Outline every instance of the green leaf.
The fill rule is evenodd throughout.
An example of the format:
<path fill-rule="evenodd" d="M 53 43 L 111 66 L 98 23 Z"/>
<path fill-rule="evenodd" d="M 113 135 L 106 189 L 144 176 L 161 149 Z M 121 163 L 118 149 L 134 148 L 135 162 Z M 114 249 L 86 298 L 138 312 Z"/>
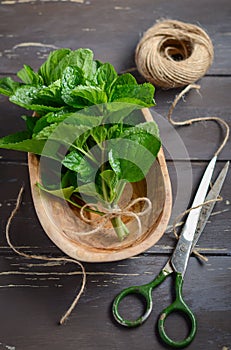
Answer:
<path fill-rule="evenodd" d="M 143 123 L 137 125 L 137 126 L 126 129 L 122 135 L 121 133 L 121 137 L 132 141 L 136 144 L 141 145 L 141 146 L 146 148 L 149 152 L 151 152 L 154 157 L 156 157 L 159 151 L 161 144 L 161 140 L 160 142 L 157 126 L 154 122 L 149 122 L 151 123 L 146 127 L 150 129 L 152 124 L 153 123 L 152 133 L 150 132 L 145 129 L 146 128 Z"/>
<path fill-rule="evenodd" d="M 38 129 L 36 129 L 36 133 L 33 134 L 33 139 L 35 139 L 39 140 L 43 139 L 47 140 L 55 131 L 57 129 L 58 123 L 54 123 L 46 126 L 43 126 L 38 132 Z M 44 118 L 44 125 L 46 121 Z"/>
<path fill-rule="evenodd" d="M 76 188 L 74 192 L 82 194 L 96 198 L 100 197 L 99 196 L 98 191 L 97 193 L 96 187 L 94 182 L 91 182 L 84 184 Z"/>
<path fill-rule="evenodd" d="M 50 125 L 51 124 L 48 120 L 47 114 L 39 118 L 35 117 L 32 117 L 36 122 L 33 129 L 33 137 L 41 131 L 46 127 Z"/>
<path fill-rule="evenodd" d="M 4 137 L 0 139 L 0 148 L 20 151 L 29 152 L 47 157 L 60 161 L 59 151 L 61 143 L 60 141 L 53 140 L 49 140 L 49 144 L 45 138 L 37 139 L 31 139 L 30 137 L 31 135 L 29 131 L 22 131 Z"/>
<path fill-rule="evenodd" d="M 150 107 L 155 105 L 154 98 L 153 100 L 154 92 L 155 90 L 153 85 L 149 83 L 145 83 L 141 85 L 134 85 L 136 84 L 131 85 L 129 84 L 121 85 L 117 85 L 113 88 L 111 93 L 110 96 L 110 101 L 114 101 L 131 103 L 143 106 L 144 107 Z"/>
<path fill-rule="evenodd" d="M 80 150 L 84 151 L 88 151 L 88 149 L 87 140 L 90 135 L 91 131 L 90 129 L 89 129 L 84 132 L 76 139 L 74 143 L 76 147 Z"/>
<path fill-rule="evenodd" d="M 119 76 L 118 77 L 115 81 L 113 85 L 113 88 L 117 87 L 115 86 L 128 85 L 138 85 L 137 81 L 136 81 L 135 77 L 133 77 L 130 73 L 127 73 L 123 74 Z"/>
<path fill-rule="evenodd" d="M 33 135 L 34 139 L 38 140 L 42 139 L 40 140 L 46 139 L 48 144 L 53 141 L 57 142 L 60 146 L 62 145 L 69 148 L 71 146 L 76 147 L 75 144 L 75 140 L 76 140 L 89 129 L 88 127 L 81 125 L 77 125 L 73 127 L 73 126 L 74 125 L 61 123 L 62 124 L 54 123 L 45 127 L 39 132 L 37 134 Z"/>
<path fill-rule="evenodd" d="M 26 85 L 18 88 L 12 96 L 11 94 L 10 101 L 26 109 L 38 112 L 57 111 L 63 108 L 59 106 L 57 107 L 43 105 L 42 103 L 38 102 L 37 97 L 41 87 L 37 87 L 28 85 L 27 87 Z"/>
<path fill-rule="evenodd" d="M 61 48 L 63 49 L 56 50 L 50 53 L 48 57 L 48 58 L 39 69 L 38 74 L 41 75 L 45 84 L 48 85 L 57 80 L 60 79 L 63 71 L 66 67 L 67 66 L 67 62 L 66 57 L 70 54 L 71 50 L 66 48 Z"/>
<path fill-rule="evenodd" d="M 74 89 L 70 92 L 70 97 L 69 101 L 66 97 L 66 103 L 67 103 L 76 108 L 84 108 L 84 107 L 103 103 L 107 102 L 107 96 L 105 92 L 99 87 L 91 86 L 84 86 L 80 85 Z"/>
<path fill-rule="evenodd" d="M 71 90 L 77 86 L 83 84 L 84 82 L 84 73 L 82 69 L 78 67 L 74 66 L 68 66 L 64 71 L 61 78 L 62 93 L 66 91 L 64 90 Z"/>
<path fill-rule="evenodd" d="M 71 92 L 75 87 L 79 85 L 84 84 L 84 74 L 82 70 L 78 67 L 76 67 L 68 66 L 64 71 L 61 80 L 61 94 L 63 101 L 69 105 L 72 105 L 74 99 L 70 97 Z"/>
<path fill-rule="evenodd" d="M 77 173 L 78 179 L 85 182 L 90 180 L 94 172 L 94 170 L 89 163 L 83 156 L 79 151 L 75 150 L 66 155 L 66 156 L 62 162 L 63 165 L 67 168 Z"/>
<path fill-rule="evenodd" d="M 21 69 L 17 74 L 17 75 L 25 84 L 38 85 L 43 85 L 43 83 L 44 83 L 42 78 L 38 73 L 34 72 L 32 68 L 30 66 L 26 65 L 23 66 L 25 67 Z"/>
<path fill-rule="evenodd" d="M 75 189 L 73 186 L 65 187 L 67 188 L 62 188 L 54 190 L 50 190 L 46 188 L 41 184 L 40 183 L 36 183 L 37 187 L 42 190 L 50 194 L 62 199 L 66 199 L 66 200 L 70 199 L 70 198 L 73 193 Z"/>
<path fill-rule="evenodd" d="M 69 54 L 68 58 L 69 62 L 68 63 L 69 66 L 75 66 L 82 70 L 83 73 L 85 78 L 89 80 L 92 80 L 94 74 L 95 74 L 97 67 L 97 63 L 94 63 L 93 58 L 93 53 L 90 49 L 84 48 L 85 49 L 81 48 L 79 49 L 74 51 Z"/>
<path fill-rule="evenodd" d="M 122 173 L 120 164 L 120 160 L 114 156 L 115 151 L 114 153 L 113 149 L 110 149 L 108 153 L 108 155 L 109 163 L 114 172 L 120 180 L 122 178 L 121 175 Z"/>
<path fill-rule="evenodd" d="M 118 179 L 117 175 L 113 170 L 109 169 L 105 170 L 100 173 L 100 176 L 106 184 L 108 188 L 108 200 L 111 204 L 115 198 L 117 193 L 116 192 L 116 188 L 118 183 Z"/>
<path fill-rule="evenodd" d="M 27 130 L 30 134 L 30 136 L 32 135 L 34 128 L 38 119 L 38 118 L 30 116 L 29 116 L 24 115 L 20 117 L 24 120 L 25 120 L 26 124 Z"/>
<path fill-rule="evenodd" d="M 26 131 L 21 131 L 23 132 L 17 132 L 17 133 L 6 136 L 0 139 L 0 148 L 30 152 L 41 155 L 42 153 L 45 142 L 44 140 L 34 140 L 30 139 L 30 133 Z"/>
<path fill-rule="evenodd" d="M 75 189 L 77 186 L 77 176 L 76 172 L 69 170 L 67 170 L 62 176 L 61 183 L 61 187 L 63 188 L 71 186 L 74 186 Z"/>
<path fill-rule="evenodd" d="M 0 78 L 0 93 L 7 96 L 10 96 L 14 94 L 17 88 L 18 88 L 23 84 L 18 82 L 13 81 L 10 77 Z"/>
<path fill-rule="evenodd" d="M 155 121 L 149 121 L 151 122 L 146 122 L 137 124 L 135 127 L 136 128 L 143 130 L 152 135 L 156 137 L 156 138 L 160 138 L 158 125 L 157 125 Z"/>
<path fill-rule="evenodd" d="M 97 126 L 91 129 L 90 132 L 91 135 L 97 144 L 99 145 L 104 141 L 106 140 L 107 136 L 107 128 L 105 126 L 101 125 L 100 125 L 98 126 Z"/>
<path fill-rule="evenodd" d="M 48 123 L 52 123 L 56 122 L 58 123 L 62 122 L 73 114 L 73 112 L 70 112 L 66 109 L 62 109 L 62 110 L 55 112 L 50 112 L 46 114 L 47 121 Z"/>
<path fill-rule="evenodd" d="M 75 112 L 68 112 L 65 110 L 60 110 L 62 111 L 54 112 L 50 112 L 47 116 L 47 122 L 51 123 L 55 122 L 59 123 L 63 122 L 67 124 L 78 125 L 93 127 L 101 124 L 103 117 L 99 116 L 94 116 L 88 115 L 83 113 L 83 111 Z"/>
<path fill-rule="evenodd" d="M 126 117 L 126 119 L 130 118 L 132 122 L 132 125 L 134 125 L 134 121 L 135 121 L 134 117 L 134 113 L 135 111 L 143 108 L 143 105 L 133 104 L 135 103 L 123 102 L 119 102 L 115 101 L 117 102 L 110 102 L 106 104 L 106 111 L 104 120 L 108 123 L 114 123 L 112 124 L 118 123 L 122 123 Z"/>
<path fill-rule="evenodd" d="M 96 78 L 98 83 L 102 88 L 109 96 L 110 93 L 110 89 L 113 83 L 117 77 L 118 76 L 117 73 L 114 68 L 110 63 L 104 63 L 97 71 L 97 73 Z"/>
<path fill-rule="evenodd" d="M 64 105 L 63 101 L 61 97 L 61 82 L 60 80 L 56 80 L 55 82 L 51 84 L 47 87 L 40 87 L 42 88 L 38 90 L 34 98 L 35 103 L 43 105 L 57 107 L 61 107 Z"/>
<path fill-rule="evenodd" d="M 112 139 L 108 145 L 109 161 L 112 168 L 117 174 L 119 177 L 119 179 L 123 179 L 130 182 L 136 182 L 141 180 L 145 177 L 154 161 L 157 155 L 161 145 L 159 138 L 149 133 L 141 128 L 135 127 L 130 127 L 124 131 L 118 139 Z"/>

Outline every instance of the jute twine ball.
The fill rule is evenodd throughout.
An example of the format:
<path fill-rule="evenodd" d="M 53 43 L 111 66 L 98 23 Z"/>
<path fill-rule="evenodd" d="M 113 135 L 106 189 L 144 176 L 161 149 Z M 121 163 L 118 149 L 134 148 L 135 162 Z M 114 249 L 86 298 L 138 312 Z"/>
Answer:
<path fill-rule="evenodd" d="M 174 20 L 166 20 L 157 23 L 147 31 L 144 34 L 136 49 L 135 59 L 138 70 L 145 79 L 157 86 L 168 88 L 181 87 L 193 83 L 203 76 L 211 65 L 213 60 L 214 54 L 213 46 L 211 40 L 204 30 L 195 25 Z"/>

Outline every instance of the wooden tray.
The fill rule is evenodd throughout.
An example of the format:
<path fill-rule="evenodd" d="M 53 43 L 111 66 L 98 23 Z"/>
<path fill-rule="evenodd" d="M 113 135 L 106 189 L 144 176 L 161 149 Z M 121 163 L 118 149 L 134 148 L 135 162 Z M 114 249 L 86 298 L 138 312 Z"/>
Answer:
<path fill-rule="evenodd" d="M 164 233 L 170 217 L 172 204 L 171 185 L 162 148 L 159 152 L 157 159 L 147 175 L 145 180 L 132 184 L 128 184 L 121 199 L 122 204 L 127 202 L 128 198 L 132 199 L 146 196 L 152 201 L 152 208 L 151 212 L 144 216 L 140 217 L 142 225 L 142 233 L 137 237 L 137 224 L 136 220 L 132 218 L 128 218 L 126 224 L 130 232 L 129 236 L 121 242 L 119 242 L 113 228 L 109 225 L 102 228 L 99 232 L 88 235 L 80 235 L 75 232 L 90 231 L 95 227 L 84 222 L 80 219 L 78 209 L 71 206 L 64 201 L 48 194 L 40 190 L 36 185 L 37 182 L 41 182 L 40 175 L 39 159 L 36 155 L 29 153 L 28 158 L 29 171 L 32 195 L 35 208 L 41 224 L 49 238 L 65 253 L 71 257 L 81 261 L 90 262 L 103 262 L 121 260 L 138 254 L 146 250 L 155 244 L 161 237 Z M 148 121 L 153 120 L 151 115 L 148 109 L 143 109 L 144 118 Z M 140 202 L 137 206 L 141 206 Z"/>

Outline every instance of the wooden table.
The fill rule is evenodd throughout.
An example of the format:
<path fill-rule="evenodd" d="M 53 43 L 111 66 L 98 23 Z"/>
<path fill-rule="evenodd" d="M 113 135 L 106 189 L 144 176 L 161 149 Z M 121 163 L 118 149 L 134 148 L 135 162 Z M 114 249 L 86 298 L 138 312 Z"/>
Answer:
<path fill-rule="evenodd" d="M 64 255 L 49 240 L 41 227 L 34 210 L 29 187 L 26 154 L 0 150 L 0 223 L 1 227 L 0 248 L 0 349 L 21 350 L 64 350 L 118 349 L 122 350 L 161 349 L 166 348 L 160 341 L 157 335 L 155 322 L 158 314 L 170 302 L 172 287 L 168 280 L 154 292 L 155 307 L 151 316 L 143 326 L 135 329 L 124 329 L 114 323 L 111 314 L 111 303 L 115 295 L 124 287 L 147 282 L 157 274 L 168 258 L 176 242 L 172 232 L 168 230 L 157 244 L 139 256 L 115 263 L 86 264 L 87 284 L 84 294 L 66 325 L 58 327 L 58 320 L 69 305 L 81 284 L 81 275 L 75 271 L 77 266 L 53 264 L 24 259 L 11 251 L 7 245 L 4 236 L 6 221 L 15 205 L 20 186 L 24 183 L 25 187 L 22 204 L 11 229 L 12 242 L 23 251 L 35 254 Z M 201 87 L 200 95 L 193 90 L 178 104 L 173 116 L 178 120 L 192 117 L 219 116 L 230 123 L 231 54 L 230 15 L 231 6 L 228 0 L 173 1 L 159 0 L 100 0 L 96 1 L 80 0 L 47 1 L 1 0 L 0 15 L 0 76 L 14 76 L 25 62 L 36 69 L 53 49 L 63 47 L 77 48 L 88 47 L 94 50 L 97 59 L 111 62 L 119 72 L 134 68 L 134 51 L 142 33 L 160 18 L 170 18 L 198 24 L 208 32 L 214 44 L 215 58 L 212 67 L 199 83 Z M 209 259 L 207 263 L 201 263 L 196 257 L 191 257 L 184 284 L 184 296 L 197 316 L 198 330 L 195 340 L 187 349 L 227 350 L 231 348 L 230 263 L 231 223 L 230 208 L 231 173 L 229 172 L 221 194 L 224 201 L 218 202 L 199 242 L 200 251 Z M 166 90 L 156 89 L 157 106 L 152 109 L 153 116 L 157 113 L 162 116 L 159 121 L 174 197 L 172 219 L 188 207 L 206 165 L 221 141 L 223 133 L 215 122 L 205 122 L 177 129 L 177 147 L 171 147 L 172 130 L 167 123 L 165 117 L 171 102 L 180 89 Z M 7 98 L 0 96 L 0 137 L 24 128 L 24 123 L 20 117 L 25 111 L 9 103 Z M 186 327 L 177 316 L 168 321 L 172 334 L 182 335 Z M 230 159 L 230 140 L 219 157 L 216 173 L 222 168 L 226 160 Z M 137 71 L 133 70 L 135 76 L 142 81 Z M 183 140 L 183 154 L 180 145 Z"/>

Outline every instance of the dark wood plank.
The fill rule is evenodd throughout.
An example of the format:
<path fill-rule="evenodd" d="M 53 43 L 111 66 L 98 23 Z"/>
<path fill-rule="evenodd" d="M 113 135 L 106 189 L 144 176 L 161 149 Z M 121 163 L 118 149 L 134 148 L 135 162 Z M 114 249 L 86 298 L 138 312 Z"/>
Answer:
<path fill-rule="evenodd" d="M 207 163 L 222 140 L 223 135 L 216 123 L 210 122 L 174 129 L 165 121 L 169 106 L 180 89 L 164 90 L 156 88 L 156 105 L 152 112 L 160 127 L 171 179 L 174 199 L 172 217 L 166 232 L 158 244 L 139 256 L 115 263 L 97 264 L 84 264 L 87 272 L 87 287 L 68 323 L 62 327 L 57 325 L 59 318 L 66 310 L 81 285 L 81 275 L 74 265 L 49 264 L 16 256 L 7 246 L 4 236 L 6 222 L 15 204 L 18 191 L 23 181 L 25 185 L 23 201 L 11 227 L 12 242 L 22 250 L 33 254 L 64 255 L 46 236 L 35 214 L 29 187 L 26 153 L 0 150 L 0 323 L 1 327 L 0 348 L 9 350 L 68 349 L 92 350 L 167 349 L 158 339 L 155 322 L 161 310 L 170 303 L 172 291 L 170 280 L 158 288 L 154 294 L 154 309 L 152 315 L 143 326 L 136 329 L 125 329 L 114 323 L 111 313 L 111 303 L 115 295 L 122 289 L 130 285 L 149 282 L 161 269 L 169 257 L 176 242 L 171 229 L 172 220 L 189 206 Z M 200 96 L 193 90 L 176 107 L 174 118 L 178 120 L 194 117 L 220 116 L 230 123 L 231 52 L 230 17 L 230 4 L 228 0 L 205 0 L 197 1 L 185 0 L 183 5 L 180 0 L 142 0 L 111 1 L 65 0 L 50 1 L 40 0 L 0 0 L 0 76 L 13 75 L 26 63 L 37 69 L 53 49 L 61 47 L 89 47 L 94 50 L 97 59 L 111 62 L 119 72 L 131 70 L 140 82 L 144 81 L 135 68 L 134 57 L 135 48 L 142 34 L 159 18 L 171 18 L 201 25 L 208 33 L 214 43 L 215 57 L 213 65 L 201 81 Z M 231 176 L 230 170 L 221 193 L 224 201 L 217 203 L 199 242 L 200 251 L 209 258 L 208 263 L 202 263 L 194 257 L 191 258 L 185 280 L 184 291 L 185 299 L 195 312 L 198 322 L 198 331 L 195 341 L 187 348 L 194 350 L 229 350 L 231 342 L 230 310 L 230 232 L 231 228 L 230 213 L 230 186 Z M 6 97 L 0 97 L 0 137 L 24 128 L 20 115 L 30 113 L 9 103 Z M 185 324 L 175 315 L 169 322 L 170 331 L 178 337 L 186 331 Z M 220 155 L 216 170 L 216 175 L 230 156 L 230 140 Z M 139 304 L 132 305 L 128 302 L 125 306 L 125 312 L 135 312 L 136 308 L 141 309 Z"/>
<path fill-rule="evenodd" d="M 25 187 L 22 204 L 11 228 L 12 239 L 15 245 L 27 247 L 29 250 L 34 249 L 43 252 L 48 252 L 60 253 L 49 240 L 41 227 L 34 210 L 30 191 L 27 166 L 13 163 L 9 164 L 0 163 L 0 171 L 1 177 L 0 184 L 1 198 L 0 202 L 1 228 L 1 232 L 5 231 L 6 221 L 15 205 L 18 192 L 23 182 Z M 172 216 L 167 231 L 161 240 L 153 247 L 148 251 L 160 254 L 169 253 L 175 245 L 175 239 L 171 229 L 172 222 L 175 218 L 190 206 L 193 197 L 202 175 L 205 169 L 206 163 L 174 162 L 174 163 L 169 162 L 168 167 L 172 183 L 173 195 L 173 205 Z M 215 208 L 211 217 L 199 242 L 199 246 L 205 254 L 230 254 L 230 239 L 231 221 L 230 212 L 231 204 L 230 190 L 231 172 L 229 171 L 221 193 L 223 197 L 223 201 L 216 204 Z M 7 246 L 3 235 L 0 236 L 0 252 L 8 252 Z M 215 179 L 218 172 L 223 167 L 224 163 L 222 162 L 217 164 Z"/>
<path fill-rule="evenodd" d="M 59 47 L 71 47 L 72 49 L 80 47 L 90 47 L 96 52 L 96 58 L 113 63 L 119 71 L 134 67 L 134 51 L 142 33 L 148 29 L 157 19 L 169 17 L 187 22 L 198 24 L 208 32 L 214 44 L 215 50 L 215 61 L 208 74 L 231 74 L 230 53 L 230 6 L 226 0 L 218 1 L 214 0 L 210 1 L 206 0 L 200 1 L 200 5 L 196 6 L 192 1 L 186 0 L 183 7 L 180 0 L 166 1 L 159 0 L 153 1 L 143 0 L 142 4 L 137 0 L 127 0 L 126 4 L 118 0 L 114 1 L 98 0 L 97 2 L 84 0 L 68 1 L 56 1 L 54 6 L 53 2 L 37 1 L 26 2 L 15 0 L 1 0 L 1 10 L 0 33 L 2 37 L 0 45 L 1 59 L 1 72 L 15 73 L 25 63 L 31 65 L 36 68 L 52 49 Z"/>
<path fill-rule="evenodd" d="M 165 90 L 158 89 L 155 95 L 157 106 L 152 109 L 153 118 L 156 119 L 160 127 L 161 135 L 163 144 L 166 150 L 166 158 L 179 159 L 193 159 L 197 160 L 210 159 L 225 137 L 226 129 L 216 122 L 212 121 L 199 122 L 188 126 L 182 126 L 174 127 L 166 121 L 168 111 L 177 94 L 181 91 L 181 89 Z M 182 121 L 193 118 L 218 117 L 222 118 L 230 125 L 230 103 L 228 95 L 231 86 L 231 82 L 230 78 L 209 77 L 205 77 L 198 83 L 202 86 L 199 92 L 191 90 L 177 105 L 172 115 L 173 120 Z M 227 144 L 219 156 L 219 159 L 230 159 L 231 154 L 230 152 L 231 146 L 230 139 Z"/>
<path fill-rule="evenodd" d="M 123 262 L 103 264 L 86 264 L 87 276 L 87 287 L 78 305 L 71 316 L 67 324 L 61 327 L 56 324 L 59 318 L 66 310 L 74 296 L 80 286 L 81 278 L 74 266 L 47 266 L 40 264 L 36 267 L 33 260 L 29 261 L 18 257 L 6 258 L 0 257 L 0 305 L 1 343 L 18 350 L 51 349 L 63 350 L 64 348 L 85 350 L 98 349 L 126 350 L 131 349 L 137 350 L 144 349 L 164 349 L 157 336 L 155 323 L 158 313 L 171 302 L 171 278 L 153 292 L 154 304 L 154 309 L 150 317 L 143 326 L 133 329 L 125 329 L 114 323 L 111 314 L 111 303 L 116 294 L 124 288 L 131 285 L 149 282 L 159 271 L 166 262 L 166 257 L 158 257 L 146 256 L 127 260 Z M 191 258 L 184 285 L 184 293 L 185 299 L 195 313 L 198 323 L 198 330 L 195 340 L 188 348 L 200 350 L 204 349 L 215 350 L 230 346 L 230 320 L 231 315 L 230 302 L 230 259 L 223 257 L 211 257 L 207 264 L 200 265 L 195 258 Z M 173 316 L 168 325 L 170 333 L 173 326 L 174 331 L 172 335 L 180 337 L 185 330 L 185 324 L 178 318 Z M 135 306 L 129 301 L 124 306 L 124 312 L 135 311 L 139 304 Z M 71 274 L 65 277 L 65 272 Z"/>

